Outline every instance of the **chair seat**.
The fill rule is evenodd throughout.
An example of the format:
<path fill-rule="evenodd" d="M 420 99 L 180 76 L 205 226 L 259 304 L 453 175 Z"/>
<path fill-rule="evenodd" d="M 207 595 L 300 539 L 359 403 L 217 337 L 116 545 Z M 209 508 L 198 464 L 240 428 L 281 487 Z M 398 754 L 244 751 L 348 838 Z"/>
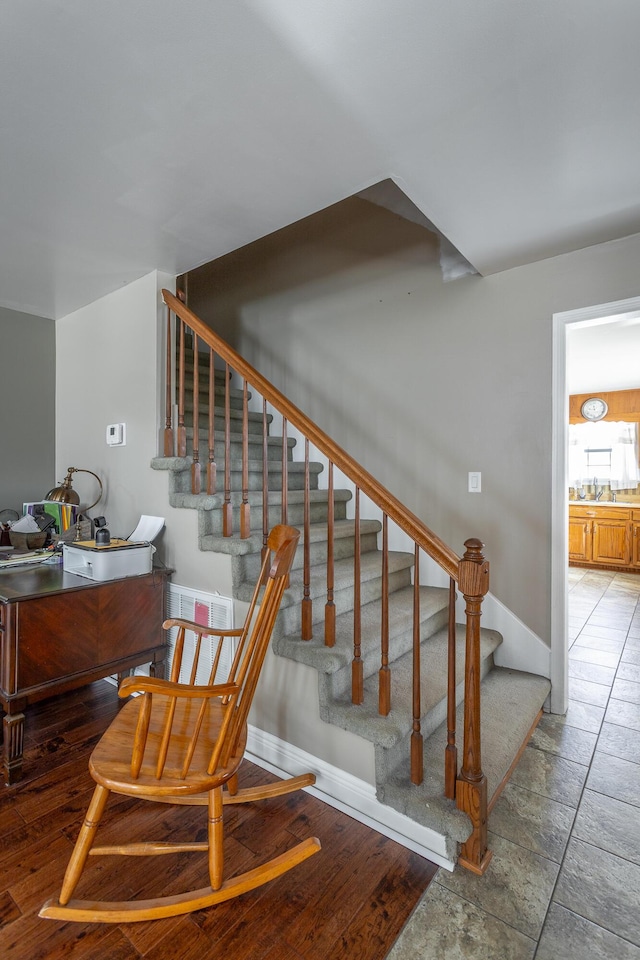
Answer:
<path fill-rule="evenodd" d="M 138 777 L 132 777 L 130 760 L 122 746 L 132 742 L 135 734 L 140 704 L 138 698 L 133 698 L 124 705 L 92 753 L 89 763 L 89 770 L 95 781 L 115 793 L 137 796 L 152 794 L 156 799 L 185 796 L 207 791 L 228 781 L 237 770 L 242 760 L 246 744 L 246 724 L 236 752 L 225 768 L 218 767 L 214 775 L 207 774 L 207 769 L 224 715 L 224 708 L 219 699 L 208 699 L 201 731 L 189 772 L 184 778 L 180 775 L 187 745 L 202 701 L 196 699 L 180 700 L 176 703 L 170 745 L 161 781 L 156 775 L 156 766 L 164 727 L 172 698 L 156 694 L 153 702 L 144 760 Z"/>

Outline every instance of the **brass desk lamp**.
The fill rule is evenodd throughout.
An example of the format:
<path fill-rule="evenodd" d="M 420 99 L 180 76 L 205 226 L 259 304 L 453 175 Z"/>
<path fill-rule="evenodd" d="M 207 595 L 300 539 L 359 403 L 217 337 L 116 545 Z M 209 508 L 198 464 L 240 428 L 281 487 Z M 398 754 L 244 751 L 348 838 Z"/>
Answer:
<path fill-rule="evenodd" d="M 99 503 L 103 494 L 103 486 L 99 477 L 92 471 L 80 468 L 69 467 L 66 476 L 60 485 L 50 490 L 46 495 L 45 500 L 54 501 L 79 506 L 80 502 L 80 498 L 77 492 L 72 488 L 72 475 L 77 472 L 82 472 L 90 474 L 98 481 L 99 487 L 99 494 L 96 500 L 88 507 L 83 510 L 85 514 Z M 76 524 L 76 540 L 81 540 L 80 519 L 80 514 L 78 513 Z"/>

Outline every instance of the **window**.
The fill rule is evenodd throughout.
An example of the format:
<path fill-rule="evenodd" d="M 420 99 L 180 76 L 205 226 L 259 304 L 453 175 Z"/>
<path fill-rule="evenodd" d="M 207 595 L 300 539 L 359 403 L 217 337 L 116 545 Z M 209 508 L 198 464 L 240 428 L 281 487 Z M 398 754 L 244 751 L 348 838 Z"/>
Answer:
<path fill-rule="evenodd" d="M 638 425 L 634 423 L 601 421 L 596 423 L 572 424 L 569 430 L 569 483 L 578 487 L 593 482 L 595 477 L 599 483 L 610 483 L 612 490 L 635 488 L 640 480 L 640 472 L 638 460 Z"/>
<path fill-rule="evenodd" d="M 609 481 L 611 477 L 612 446 L 607 448 L 586 448 L 584 452 L 586 456 L 586 472 L 588 476 L 597 476 L 600 480 Z"/>

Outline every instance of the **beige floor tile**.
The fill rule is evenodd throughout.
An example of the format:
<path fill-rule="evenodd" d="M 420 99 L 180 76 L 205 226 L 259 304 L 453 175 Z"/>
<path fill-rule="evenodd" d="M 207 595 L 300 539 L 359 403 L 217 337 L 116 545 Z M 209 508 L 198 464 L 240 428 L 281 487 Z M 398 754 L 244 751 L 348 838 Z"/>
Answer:
<path fill-rule="evenodd" d="M 595 733 L 599 733 L 600 731 L 605 712 L 604 708 L 571 699 L 569 699 L 567 712 L 564 716 L 564 721 L 569 725 Z"/>
<path fill-rule="evenodd" d="M 552 902 L 545 924 L 536 955 L 536 960 L 615 960 L 640 960 L 640 948 L 555 903 Z"/>
<path fill-rule="evenodd" d="M 451 874 L 441 870 L 437 881 L 453 892 L 514 927 L 526 936 L 538 939 L 558 873 L 559 865 L 491 832 L 489 836 L 489 848 L 493 854 L 492 859 L 484 876 L 480 877 L 458 868 Z"/>
<path fill-rule="evenodd" d="M 588 772 L 587 766 L 554 755 L 538 749 L 528 746 L 524 751 L 517 766 L 513 772 L 511 782 L 550 798 L 577 808 Z"/>
<path fill-rule="evenodd" d="M 576 679 L 611 686 L 615 677 L 615 669 L 595 663 L 587 662 L 581 659 L 574 659 L 573 654 L 574 646 L 570 651 L 568 667 L 568 676 L 570 681 Z"/>
<path fill-rule="evenodd" d="M 610 694 L 610 686 L 575 678 L 569 682 L 569 693 L 572 699 L 588 703 L 602 707 L 606 707 Z"/>
<path fill-rule="evenodd" d="M 616 678 L 612 688 L 612 698 L 616 700 L 621 700 L 636 704 L 640 704 L 640 683 L 620 678 Z"/>
<path fill-rule="evenodd" d="M 573 646 L 570 657 L 575 660 L 578 660 L 615 669 L 619 662 L 622 648 L 616 652 L 604 649 L 600 647 L 597 648 L 579 643 Z M 622 641 L 612 641 L 617 642 L 622 643 Z"/>
<path fill-rule="evenodd" d="M 618 667 L 616 674 L 616 679 L 622 679 L 635 682 L 640 684 L 640 664 L 633 664 L 625 662 L 621 662 Z"/>
<path fill-rule="evenodd" d="M 387 956 L 387 960 L 467 960 L 530 960 L 535 953 L 536 941 L 523 935 L 510 925 L 487 913 L 470 902 L 447 889 L 435 880 L 431 884 Z M 445 871 L 440 870 L 438 877 Z"/>
<path fill-rule="evenodd" d="M 572 832 L 572 836 L 640 865 L 640 818 L 638 808 L 632 804 L 586 789 L 584 792 Z"/>
<path fill-rule="evenodd" d="M 620 655 L 624 647 L 624 642 L 619 640 L 608 640 L 601 638 L 581 635 L 578 646 L 582 648 L 588 648 L 605 651 Z"/>
<path fill-rule="evenodd" d="M 619 700 L 610 699 L 605 716 L 606 721 L 636 730 L 640 731 L 640 705 Z"/>
<path fill-rule="evenodd" d="M 640 947 L 640 913 L 638 909 L 637 891 L 640 887 L 640 866 L 606 852 L 580 840 L 572 839 L 569 844 L 553 899 L 557 903 Z"/>
<path fill-rule="evenodd" d="M 640 807 L 640 764 L 604 753 L 598 750 L 595 754 L 588 776 L 586 784 L 587 788 L 630 804 Z"/>
<path fill-rule="evenodd" d="M 490 817 L 491 831 L 553 861 L 560 863 L 566 847 L 576 812 L 573 807 L 548 798 L 512 783 L 508 783 L 493 808 Z"/>
<path fill-rule="evenodd" d="M 553 715 L 546 714 L 541 719 L 530 740 L 530 746 L 563 758 L 587 765 L 590 763 L 597 740 L 597 734 L 568 725 Z"/>
<path fill-rule="evenodd" d="M 603 753 L 636 763 L 640 763 L 640 752 L 638 748 L 638 733 L 634 730 L 604 721 L 596 749 L 596 754 Z"/>

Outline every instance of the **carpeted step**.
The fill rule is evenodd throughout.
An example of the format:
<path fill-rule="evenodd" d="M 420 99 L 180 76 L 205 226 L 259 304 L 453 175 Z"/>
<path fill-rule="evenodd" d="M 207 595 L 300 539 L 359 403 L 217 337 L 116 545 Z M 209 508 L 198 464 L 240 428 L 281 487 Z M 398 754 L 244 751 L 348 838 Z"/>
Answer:
<path fill-rule="evenodd" d="M 364 702 L 356 708 L 351 705 L 350 694 L 336 698 L 320 695 L 322 719 L 360 736 L 392 754 L 390 762 L 383 753 L 376 760 L 384 764 L 385 772 L 380 774 L 383 779 L 387 768 L 394 766 L 400 744 L 411 733 L 412 723 L 413 654 L 410 648 L 399 657 L 390 660 L 391 682 L 391 712 L 386 716 L 380 716 L 378 710 L 378 678 L 376 669 L 364 683 Z M 446 717 L 448 637 L 448 630 L 445 626 L 427 636 L 421 643 L 421 719 L 423 736 L 429 736 Z M 500 634 L 492 630 L 481 630 L 481 677 L 486 676 L 493 666 L 493 653 L 502 641 Z M 456 625 L 456 703 L 461 702 L 464 695 L 465 626 Z M 379 669 L 380 653 L 377 657 Z"/>
<path fill-rule="evenodd" d="M 329 701 L 350 700 L 354 636 L 353 631 L 353 609 L 336 617 L 336 641 L 334 647 L 327 647 L 324 642 L 323 623 L 314 629 L 313 640 L 301 641 L 299 634 L 274 636 L 273 647 L 276 653 L 313 667 L 320 673 L 320 701 L 325 706 Z M 413 647 L 413 586 L 406 586 L 391 593 L 389 597 L 389 657 L 394 663 Z M 380 646 L 382 603 L 379 598 L 361 607 L 361 656 L 364 678 L 377 674 L 380 666 Z M 448 590 L 425 586 L 420 588 L 420 636 L 424 641 L 440 629 L 448 620 Z"/>
<path fill-rule="evenodd" d="M 488 795 L 490 799 L 501 785 L 544 704 L 550 690 L 550 682 L 543 677 L 510 669 L 494 667 L 481 683 L 482 767 L 488 781 Z M 397 763 L 376 786 L 379 800 L 419 823 L 429 826 L 448 836 L 455 842 L 463 842 L 470 833 L 470 821 L 456 809 L 455 802 L 444 799 L 444 754 L 447 741 L 446 720 L 424 742 L 424 782 L 420 785 L 410 784 L 409 739 L 397 751 Z M 459 767 L 462 761 L 464 706 L 460 704 L 456 718 Z"/>
<path fill-rule="evenodd" d="M 344 519 L 335 522 L 333 531 L 334 541 L 334 562 L 355 556 L 355 521 Z M 309 537 L 309 557 L 311 566 L 326 564 L 328 548 L 327 533 L 327 523 L 310 524 Z M 377 538 L 382 526 L 380 522 L 375 520 L 360 521 L 360 550 L 362 554 L 377 550 Z M 255 582 L 259 574 L 261 559 L 260 553 L 252 554 L 248 553 L 244 555 L 243 565 L 238 567 L 234 572 L 239 579 L 250 583 Z M 293 562 L 292 570 L 302 569 L 304 562 L 304 528 L 300 526 L 300 543 Z"/>
<path fill-rule="evenodd" d="M 282 600 L 278 622 L 278 631 L 286 635 L 301 634 L 301 601 L 305 595 L 302 568 L 291 572 L 289 586 Z M 382 574 L 381 555 L 376 551 L 362 555 L 360 568 L 361 602 L 363 606 L 382 597 Z M 353 610 L 353 560 L 349 558 L 334 563 L 334 583 L 333 598 L 337 616 Z M 313 620 L 321 633 L 324 622 L 324 608 L 327 596 L 326 565 L 311 567 L 310 575 L 309 596 L 312 602 Z M 388 554 L 388 584 L 389 594 L 410 584 L 413 561 L 413 554 L 395 551 Z M 239 599 L 245 599 L 250 593 L 250 584 L 238 588 Z"/>

